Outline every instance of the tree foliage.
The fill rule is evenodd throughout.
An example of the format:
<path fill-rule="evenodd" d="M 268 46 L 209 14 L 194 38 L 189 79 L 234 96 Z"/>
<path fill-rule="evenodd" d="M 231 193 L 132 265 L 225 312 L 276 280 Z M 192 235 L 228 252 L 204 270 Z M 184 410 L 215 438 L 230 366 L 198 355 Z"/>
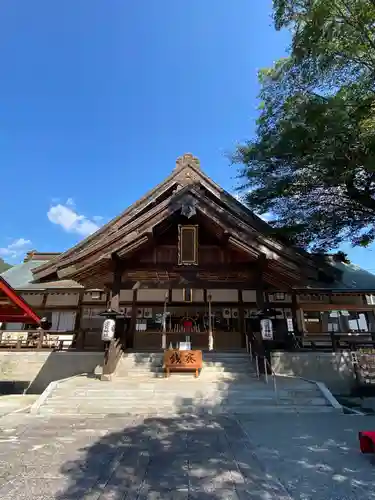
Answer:
<path fill-rule="evenodd" d="M 0 260 L 0 274 L 4 272 L 12 267 L 11 265 L 6 263 L 1 257 Z"/>
<path fill-rule="evenodd" d="M 245 198 L 250 208 L 260 213 L 270 212 L 274 218 L 271 222 L 276 232 L 281 233 L 301 247 L 322 251 L 337 247 L 341 242 L 348 239 L 355 245 L 366 245 L 375 240 L 375 0 L 274 0 L 274 21 L 277 29 L 285 28 L 291 30 L 292 40 L 289 57 L 277 61 L 272 68 L 262 70 L 259 75 L 261 107 L 255 139 L 239 146 L 233 160 L 243 165 L 240 171 Z"/>

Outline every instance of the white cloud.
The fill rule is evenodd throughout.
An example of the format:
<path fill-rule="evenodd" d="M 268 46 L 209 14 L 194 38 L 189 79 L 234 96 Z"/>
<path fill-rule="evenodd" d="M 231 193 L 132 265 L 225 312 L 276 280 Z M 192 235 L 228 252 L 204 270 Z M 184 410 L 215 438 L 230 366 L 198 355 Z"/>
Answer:
<path fill-rule="evenodd" d="M 93 215 L 92 220 L 98 223 L 102 222 L 104 219 L 104 217 L 102 216 L 94 216 Z"/>
<path fill-rule="evenodd" d="M 5 247 L 0 248 L 0 256 L 8 260 L 15 259 L 26 253 L 26 251 L 30 249 L 32 244 L 30 240 L 23 238 L 18 238 Z"/>
<path fill-rule="evenodd" d="M 75 233 L 85 237 L 93 233 L 98 230 L 100 226 L 97 224 L 98 220 L 93 218 L 91 219 L 83 215 L 78 214 L 74 209 L 74 202 L 70 197 L 65 204 L 59 203 L 51 206 L 47 214 L 48 219 L 53 223 L 61 226 L 66 232 Z"/>

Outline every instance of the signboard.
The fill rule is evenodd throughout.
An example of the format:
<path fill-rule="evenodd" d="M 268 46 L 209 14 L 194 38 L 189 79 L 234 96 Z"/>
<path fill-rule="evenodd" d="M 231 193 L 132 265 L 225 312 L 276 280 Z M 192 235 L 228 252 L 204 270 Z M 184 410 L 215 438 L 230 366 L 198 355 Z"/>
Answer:
<path fill-rule="evenodd" d="M 13 331 L 4 331 L 0 336 L 1 341 L 6 342 L 18 342 L 16 341 L 26 342 L 28 339 L 28 332 L 26 331 L 17 332 Z"/>
<path fill-rule="evenodd" d="M 270 319 L 261 319 L 260 324 L 261 333 L 263 340 L 273 340 L 273 331 L 272 320 Z"/>
<path fill-rule="evenodd" d="M 102 333 L 102 340 L 105 341 L 110 341 L 114 338 L 115 330 L 115 320 L 113 319 L 106 319 L 103 324 Z"/>
<path fill-rule="evenodd" d="M 358 382 L 362 385 L 375 385 L 375 349 L 363 349 L 358 351 L 351 353 L 353 363 L 355 367 L 355 370 Z"/>

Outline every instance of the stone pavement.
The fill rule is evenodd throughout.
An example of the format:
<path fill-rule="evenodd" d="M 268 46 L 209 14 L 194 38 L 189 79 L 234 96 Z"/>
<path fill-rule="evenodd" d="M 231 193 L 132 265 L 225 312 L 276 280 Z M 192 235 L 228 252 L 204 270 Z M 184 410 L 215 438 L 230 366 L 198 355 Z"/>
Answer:
<path fill-rule="evenodd" d="M 14 411 L 23 409 L 33 404 L 38 397 L 38 395 L 0 395 L 0 417 L 8 414 Z"/>
<path fill-rule="evenodd" d="M 107 417 L 46 417 L 18 414 L 0 418 L 0 500 L 126 500 L 274 500 L 306 499 L 326 500 L 375 500 L 375 477 L 374 462 L 368 457 L 358 452 L 357 431 L 363 428 L 375 428 L 375 418 L 332 414 L 296 415 L 254 414 L 240 419 L 181 416 L 175 418 Z"/>

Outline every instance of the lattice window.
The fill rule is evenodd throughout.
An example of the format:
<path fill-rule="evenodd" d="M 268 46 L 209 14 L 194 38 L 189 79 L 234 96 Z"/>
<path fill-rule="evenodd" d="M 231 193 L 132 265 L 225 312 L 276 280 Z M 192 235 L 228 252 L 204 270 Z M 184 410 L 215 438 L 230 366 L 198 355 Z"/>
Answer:
<path fill-rule="evenodd" d="M 198 226 L 189 225 L 179 225 L 178 252 L 178 261 L 179 265 L 198 265 Z"/>

